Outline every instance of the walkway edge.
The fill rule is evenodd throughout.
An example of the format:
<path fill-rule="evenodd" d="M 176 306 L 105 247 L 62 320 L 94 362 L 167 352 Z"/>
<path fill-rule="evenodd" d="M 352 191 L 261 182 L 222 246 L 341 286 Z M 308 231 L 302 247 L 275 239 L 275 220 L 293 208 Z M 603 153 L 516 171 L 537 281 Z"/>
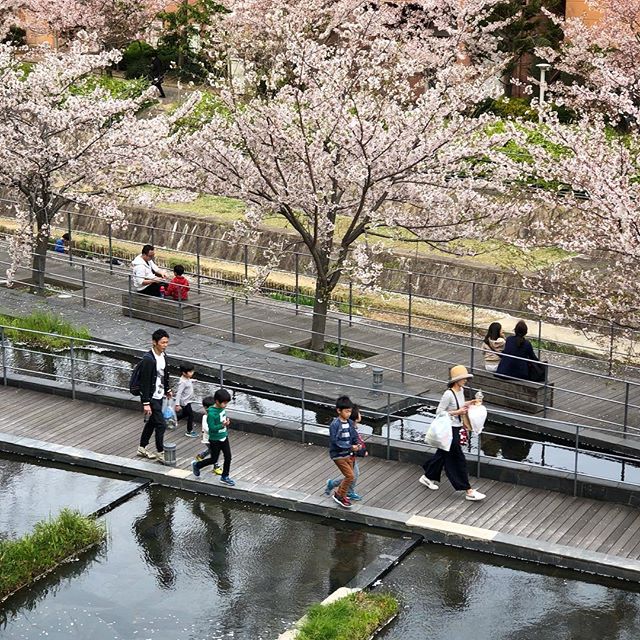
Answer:
<path fill-rule="evenodd" d="M 339 509 L 323 494 L 308 494 L 264 484 L 238 481 L 236 488 L 223 486 L 211 478 L 194 479 L 190 472 L 140 460 L 101 454 L 86 450 L 0 432 L 0 451 L 28 456 L 146 479 L 165 486 L 319 516 L 423 536 L 426 541 L 528 561 L 636 582 L 640 582 L 640 562 L 606 554 L 598 553 L 480 528 L 359 504 L 350 510 Z"/>

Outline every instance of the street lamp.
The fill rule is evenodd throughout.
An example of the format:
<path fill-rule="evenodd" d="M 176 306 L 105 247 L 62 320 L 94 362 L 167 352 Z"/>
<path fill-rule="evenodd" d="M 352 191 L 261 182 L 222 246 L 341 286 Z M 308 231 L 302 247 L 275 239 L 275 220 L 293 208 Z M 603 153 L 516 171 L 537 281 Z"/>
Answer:
<path fill-rule="evenodd" d="M 540 63 L 535 66 L 540 70 L 540 81 L 539 100 L 540 106 L 543 106 L 545 102 L 546 82 L 546 73 L 552 66 L 548 63 Z"/>

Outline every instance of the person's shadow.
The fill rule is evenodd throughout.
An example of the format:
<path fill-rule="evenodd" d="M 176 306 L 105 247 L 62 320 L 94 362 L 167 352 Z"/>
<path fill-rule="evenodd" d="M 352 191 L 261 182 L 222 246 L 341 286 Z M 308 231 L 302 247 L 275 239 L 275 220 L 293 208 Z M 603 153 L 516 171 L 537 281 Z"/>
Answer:
<path fill-rule="evenodd" d="M 332 561 L 329 573 L 329 593 L 333 593 L 337 589 L 344 586 L 357 574 L 362 565 L 362 559 L 366 546 L 366 533 L 358 529 L 337 530 L 337 528 L 334 532 L 334 546 L 331 552 L 331 557 Z"/>

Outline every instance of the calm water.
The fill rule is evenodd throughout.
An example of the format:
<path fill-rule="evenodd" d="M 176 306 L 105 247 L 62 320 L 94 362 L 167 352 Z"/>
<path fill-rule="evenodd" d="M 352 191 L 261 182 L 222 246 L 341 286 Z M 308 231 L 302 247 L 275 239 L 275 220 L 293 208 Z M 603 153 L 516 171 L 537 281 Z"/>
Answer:
<path fill-rule="evenodd" d="M 105 515 L 110 537 L 103 549 L 62 568 L 45 581 L 37 583 L 27 595 L 15 597 L 0 606 L 0 615 L 6 618 L 6 628 L 0 627 L 0 636 L 14 640 L 44 638 L 51 640 L 131 640 L 137 638 L 160 640 L 237 638 L 251 640 L 272 640 L 303 614 L 304 610 L 353 578 L 363 567 L 392 546 L 394 539 L 371 530 L 357 529 L 273 510 L 247 507 L 229 501 L 153 487 Z"/>
<path fill-rule="evenodd" d="M 137 485 L 124 480 L 70 471 L 66 469 L 27 463 L 25 457 L 16 457 L 0 458 L 0 537 L 17 537 L 31 530 L 36 522 L 56 515 L 64 507 L 75 508 L 84 513 L 91 513 L 125 494 Z"/>
<path fill-rule="evenodd" d="M 511 566 L 504 566 L 503 561 L 487 556 L 434 545 L 422 545 L 386 576 L 380 588 L 393 592 L 403 601 L 400 616 L 375 640 L 637 640 L 640 636 L 640 587 L 627 589 L 609 580 L 606 585 L 577 579 L 578 574 L 542 569 L 532 572 L 533 565 L 505 561 Z"/>

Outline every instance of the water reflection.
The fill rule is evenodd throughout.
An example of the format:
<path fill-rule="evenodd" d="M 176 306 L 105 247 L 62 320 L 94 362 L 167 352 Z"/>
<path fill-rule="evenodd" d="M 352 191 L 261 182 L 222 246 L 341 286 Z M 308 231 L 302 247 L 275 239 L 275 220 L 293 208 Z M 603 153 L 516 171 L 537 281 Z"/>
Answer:
<path fill-rule="evenodd" d="M 392 591 L 402 600 L 400 616 L 377 637 L 386 640 L 447 640 L 472 638 L 498 640 L 635 640 L 640 636 L 640 586 L 627 583 L 586 576 L 555 569 L 535 566 L 433 545 L 425 545 L 415 551 L 384 578 L 382 588 Z"/>

